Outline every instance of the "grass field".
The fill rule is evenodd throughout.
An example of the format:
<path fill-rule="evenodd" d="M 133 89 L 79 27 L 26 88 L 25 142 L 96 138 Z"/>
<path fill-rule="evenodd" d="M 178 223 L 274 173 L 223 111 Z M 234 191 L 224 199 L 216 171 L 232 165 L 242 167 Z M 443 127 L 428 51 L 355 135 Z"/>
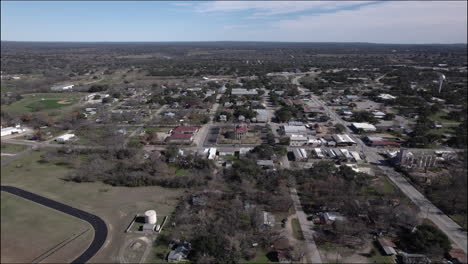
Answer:
<path fill-rule="evenodd" d="M 3 111 L 11 112 L 16 113 L 21 113 L 41 111 L 56 111 L 65 109 L 69 109 L 74 104 L 78 102 L 79 98 L 83 97 L 85 93 L 37 93 L 33 94 L 27 94 L 23 95 L 24 98 L 10 105 L 2 105 L 1 107 Z"/>
<path fill-rule="evenodd" d="M 1 146 L 1 153 L 8 153 L 15 154 L 23 151 L 27 149 L 28 147 L 24 145 L 19 145 L 15 144 L 3 143 L 2 141 Z"/>
<path fill-rule="evenodd" d="M 304 240 L 304 238 L 300 224 L 297 218 L 295 218 L 291 220 L 291 222 L 293 233 L 294 238 L 295 238 L 299 240 Z"/>
<path fill-rule="evenodd" d="M 131 188 L 123 187 L 113 187 L 99 182 L 91 183 L 77 183 L 64 181 L 63 178 L 70 172 L 69 168 L 48 163 L 39 163 L 40 156 L 44 151 L 34 151 L 20 159 L 16 160 L 1 168 L 1 183 L 15 186 L 67 204 L 100 216 L 108 224 L 110 240 L 109 244 L 96 255 L 91 261 L 98 262 L 112 262 L 112 257 L 117 255 L 121 244 L 126 240 L 124 231 L 133 218 L 135 214 L 144 212 L 149 209 L 155 209 L 159 215 L 170 215 L 173 210 L 178 198 L 184 190 L 177 189 L 168 189 L 156 186 Z M 16 166 L 22 164 L 21 168 Z"/>
<path fill-rule="evenodd" d="M 8 193 L 2 192 L 1 197 L 1 263 L 16 262 L 30 262 L 56 245 L 65 240 L 88 229 L 89 235 L 79 237 L 74 241 L 56 252 L 63 257 L 58 259 L 58 261 L 65 262 L 72 260 L 88 247 L 93 237 L 93 231 L 91 226 L 87 223 L 76 218 L 62 213 Z M 67 256 L 67 252 L 72 255 Z M 46 263 L 49 258 L 45 259 Z"/>

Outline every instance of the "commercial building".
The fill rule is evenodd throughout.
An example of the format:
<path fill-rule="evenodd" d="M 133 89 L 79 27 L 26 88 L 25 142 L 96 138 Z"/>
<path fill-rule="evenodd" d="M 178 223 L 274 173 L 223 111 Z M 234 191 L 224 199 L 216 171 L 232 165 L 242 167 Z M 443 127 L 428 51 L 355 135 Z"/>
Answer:
<path fill-rule="evenodd" d="M 356 133 L 359 133 L 361 130 L 365 132 L 374 132 L 378 129 L 373 125 L 368 123 L 353 123 L 352 122 L 351 127 Z"/>
<path fill-rule="evenodd" d="M 435 167 L 442 161 L 448 161 L 456 158 L 457 154 L 451 151 L 440 151 L 417 149 L 400 149 L 399 153 L 396 156 L 395 161 L 396 165 L 406 168 L 418 168 Z"/>
<path fill-rule="evenodd" d="M 25 129 L 21 128 L 21 126 L 19 125 L 14 126 L 16 127 L 11 127 L 1 128 L 1 137 L 13 134 L 17 134 L 25 132 Z"/>
<path fill-rule="evenodd" d="M 348 135 L 346 134 L 337 134 L 332 136 L 333 140 L 335 141 L 337 146 L 350 146 L 358 144 Z"/>
<path fill-rule="evenodd" d="M 307 144 L 308 142 L 308 137 L 307 137 L 303 135 L 297 134 L 293 134 L 289 136 L 290 140 L 290 146 L 303 146 Z"/>
<path fill-rule="evenodd" d="M 303 125 L 293 125 L 295 126 L 290 125 L 286 125 L 281 127 L 283 132 L 285 135 L 298 134 L 306 134 L 309 132 L 307 128 Z"/>

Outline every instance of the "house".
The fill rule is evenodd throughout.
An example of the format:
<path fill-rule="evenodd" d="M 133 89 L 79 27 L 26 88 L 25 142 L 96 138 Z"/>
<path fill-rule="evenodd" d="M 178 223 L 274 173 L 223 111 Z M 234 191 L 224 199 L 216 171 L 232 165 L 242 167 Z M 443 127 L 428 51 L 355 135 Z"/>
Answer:
<path fill-rule="evenodd" d="M 274 167 L 274 163 L 273 160 L 257 160 L 257 165 L 261 167 L 267 168 L 270 167 Z"/>
<path fill-rule="evenodd" d="M 236 125 L 236 126 L 234 130 L 235 134 L 235 138 L 239 140 L 248 132 L 248 128 L 247 125 Z"/>
<path fill-rule="evenodd" d="M 19 125 L 14 126 L 16 127 L 11 127 L 1 128 L 1 137 L 9 135 L 22 133 L 26 131 L 26 130 Z"/>
<path fill-rule="evenodd" d="M 290 263 L 292 259 L 291 252 L 293 248 L 292 247 L 289 241 L 286 237 L 282 237 L 278 239 L 273 243 L 273 247 L 275 251 L 278 262 L 283 263 Z"/>
<path fill-rule="evenodd" d="M 348 135 L 346 134 L 337 134 L 332 136 L 333 140 L 335 141 L 337 146 L 350 146 L 358 144 Z"/>
<path fill-rule="evenodd" d="M 275 224 L 275 216 L 270 213 L 266 211 L 262 211 L 263 221 L 263 225 L 266 226 L 273 227 Z"/>
<path fill-rule="evenodd" d="M 175 262 L 186 261 L 187 259 L 187 257 L 191 249 L 191 245 L 190 243 L 186 241 L 179 242 L 181 243 L 176 244 L 174 249 L 170 251 L 169 255 L 168 256 L 168 261 L 171 262 Z"/>
<path fill-rule="evenodd" d="M 60 85 L 52 86 L 50 89 L 53 91 L 60 91 L 71 90 L 74 86 L 74 84 L 64 84 Z"/>
<path fill-rule="evenodd" d="M 303 146 L 307 144 L 308 142 L 308 138 L 306 136 L 298 134 L 291 134 L 289 138 L 290 140 L 290 146 Z"/>
<path fill-rule="evenodd" d="M 351 127 L 356 133 L 359 133 L 361 130 L 365 132 L 374 132 L 378 129 L 373 125 L 368 123 L 353 123 L 352 122 Z"/>
<path fill-rule="evenodd" d="M 219 121 L 224 122 L 228 121 L 227 120 L 227 116 L 225 115 L 219 115 Z"/>
<path fill-rule="evenodd" d="M 246 95 L 256 95 L 258 94 L 257 89 L 250 89 L 250 90 L 242 88 L 235 88 L 231 90 L 231 95 L 237 95 L 241 96 Z"/>
<path fill-rule="evenodd" d="M 421 254 L 410 254 L 403 252 L 399 255 L 401 258 L 401 263 L 406 264 L 427 264 L 431 263 L 430 259 L 426 256 Z"/>
<path fill-rule="evenodd" d="M 327 223 L 331 223 L 337 221 L 344 221 L 345 219 L 345 217 L 344 217 L 339 214 L 335 212 L 326 212 L 321 214 L 321 218 Z"/>
<path fill-rule="evenodd" d="M 173 118 L 175 117 L 175 113 L 171 112 L 168 112 L 164 113 L 165 118 L 166 117 Z"/>
<path fill-rule="evenodd" d="M 256 122 L 260 123 L 264 123 L 268 122 L 269 111 L 264 109 L 255 109 L 256 113 L 257 111 Z"/>
<path fill-rule="evenodd" d="M 61 136 L 60 136 L 55 139 L 55 141 L 60 143 L 64 143 L 75 137 L 75 134 L 65 134 Z"/>
<path fill-rule="evenodd" d="M 395 255 L 397 255 L 397 252 L 395 251 L 396 245 L 391 241 L 387 239 L 383 238 L 379 238 L 377 241 L 379 245 L 382 249 L 384 253 L 388 256 Z"/>
<path fill-rule="evenodd" d="M 375 118 L 379 119 L 383 119 L 386 115 L 386 114 L 380 111 L 376 111 L 372 113 Z"/>

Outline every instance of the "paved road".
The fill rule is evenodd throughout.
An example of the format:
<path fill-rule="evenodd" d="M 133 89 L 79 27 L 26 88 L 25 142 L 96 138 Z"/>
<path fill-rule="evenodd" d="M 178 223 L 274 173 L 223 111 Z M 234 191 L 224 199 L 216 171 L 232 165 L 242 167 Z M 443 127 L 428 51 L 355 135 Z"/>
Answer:
<path fill-rule="evenodd" d="M 291 198 L 293 202 L 297 217 L 301 227 L 306 243 L 307 253 L 306 251 L 307 263 L 322 263 L 322 260 L 320 254 L 314 240 L 313 222 L 307 220 L 307 216 L 304 212 L 296 189 L 291 187 L 290 192 Z"/>
<path fill-rule="evenodd" d="M 94 231 L 94 237 L 92 242 L 86 250 L 82 254 L 72 261 L 72 263 L 85 263 L 95 255 L 99 250 L 102 246 L 106 240 L 108 232 L 106 224 L 102 219 L 97 216 L 81 210 L 70 206 L 47 198 L 12 186 L 6 186 L 2 185 L 1 190 L 12 194 L 48 207 L 78 218 L 87 222 L 93 227 Z"/>

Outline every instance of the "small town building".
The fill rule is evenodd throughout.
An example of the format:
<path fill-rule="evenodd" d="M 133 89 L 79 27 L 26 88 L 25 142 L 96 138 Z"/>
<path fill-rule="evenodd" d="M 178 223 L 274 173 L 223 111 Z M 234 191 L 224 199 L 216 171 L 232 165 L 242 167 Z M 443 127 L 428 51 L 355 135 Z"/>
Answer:
<path fill-rule="evenodd" d="M 294 149 L 293 150 L 293 154 L 295 158 L 296 161 L 306 161 L 308 157 L 307 154 L 306 150 L 302 148 L 300 149 L 296 148 Z"/>
<path fill-rule="evenodd" d="M 265 226 L 273 227 L 275 224 L 275 219 L 274 215 L 269 212 L 265 211 L 262 211 L 263 223 L 264 227 Z"/>
<path fill-rule="evenodd" d="M 282 130 L 285 135 L 298 134 L 306 134 L 308 133 L 308 129 L 303 125 L 293 125 L 295 126 L 290 125 L 286 125 L 282 127 Z"/>
<path fill-rule="evenodd" d="M 75 134 L 65 134 L 60 136 L 56 138 L 55 137 L 55 141 L 59 143 L 63 143 L 67 142 L 71 139 L 75 137 Z"/>
<path fill-rule="evenodd" d="M 248 132 L 248 128 L 247 125 L 236 125 L 235 129 L 234 130 L 235 134 L 235 138 L 238 140 L 239 140 Z"/>
<path fill-rule="evenodd" d="M 176 262 L 187 261 L 187 258 L 189 253 L 191 249 L 191 245 L 190 243 L 186 241 L 183 241 L 175 245 L 173 250 L 171 250 L 168 256 L 168 261 L 171 262 Z"/>
<path fill-rule="evenodd" d="M 257 160 L 257 165 L 261 167 L 268 168 L 270 167 L 274 167 L 274 163 L 273 160 Z"/>
<path fill-rule="evenodd" d="M 382 249 L 384 253 L 388 256 L 397 255 L 397 252 L 395 251 L 396 245 L 391 241 L 385 238 L 379 238 L 377 241 L 379 245 Z"/>
<path fill-rule="evenodd" d="M 378 129 L 373 125 L 368 123 L 353 123 L 352 122 L 351 127 L 356 133 L 359 133 L 361 130 L 365 132 L 374 132 Z"/>
<path fill-rule="evenodd" d="M 389 94 L 381 93 L 383 94 L 378 95 L 377 98 L 381 100 L 392 100 L 396 99 L 396 97 Z"/>
<path fill-rule="evenodd" d="M 257 111 L 256 122 L 260 123 L 264 123 L 268 122 L 269 111 L 265 109 L 255 109 L 256 113 Z"/>
<path fill-rule="evenodd" d="M 403 252 L 401 254 L 400 252 L 401 262 L 404 264 L 427 264 L 431 263 L 430 259 L 426 256 L 422 254 L 411 254 Z"/>
<path fill-rule="evenodd" d="M 346 134 L 337 134 L 332 136 L 333 140 L 335 141 L 337 146 L 350 146 L 358 144 L 348 135 Z"/>
<path fill-rule="evenodd" d="M 74 86 L 74 84 L 64 84 L 60 85 L 52 86 L 50 89 L 53 91 L 60 91 L 71 90 Z"/>
<path fill-rule="evenodd" d="M 303 146 L 307 144 L 308 144 L 308 137 L 304 136 L 305 135 L 295 134 L 291 134 L 289 138 L 290 140 L 289 145 L 292 146 Z"/>
<path fill-rule="evenodd" d="M 16 127 L 9 127 L 1 128 L 1 137 L 6 136 L 14 134 L 19 134 L 25 132 L 26 130 L 19 125 L 14 126 Z"/>

